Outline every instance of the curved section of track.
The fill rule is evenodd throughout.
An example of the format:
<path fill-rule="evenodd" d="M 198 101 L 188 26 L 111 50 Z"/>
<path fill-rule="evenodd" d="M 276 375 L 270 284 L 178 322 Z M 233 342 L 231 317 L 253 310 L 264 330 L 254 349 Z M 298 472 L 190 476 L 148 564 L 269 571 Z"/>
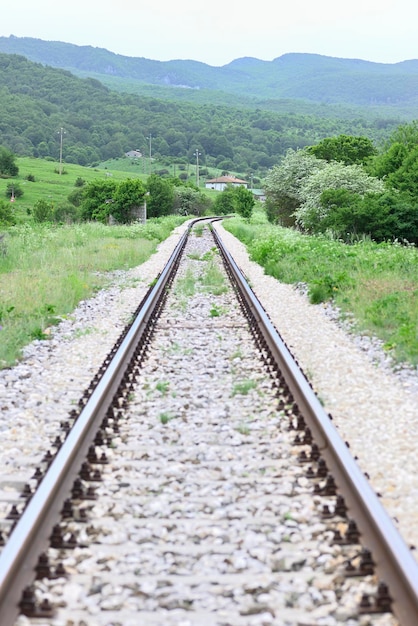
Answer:
<path fill-rule="evenodd" d="M 401 625 L 412 626 L 418 623 L 418 569 L 415 561 L 347 449 L 296 363 L 216 232 L 214 227 L 214 235 L 229 276 L 256 343 L 271 374 L 275 385 L 293 406 L 291 425 L 298 433 L 298 440 L 310 448 L 311 454 L 306 458 L 315 468 L 320 464 L 322 482 L 317 488 L 317 494 L 333 495 L 337 492 L 343 496 L 350 517 L 355 519 L 363 546 L 371 551 L 379 579 L 389 587 L 389 596 L 385 587 L 377 601 L 382 606 L 362 607 L 367 611 L 391 608 Z M 27 500 L 27 504 L 0 556 L 0 613 L 2 626 L 12 625 L 19 611 L 23 589 L 32 583 L 39 556 L 48 545 L 55 526 L 70 496 L 75 494 L 78 475 L 87 457 L 93 465 L 101 460 L 94 458 L 94 446 L 103 442 L 103 423 L 128 401 L 135 377 L 132 371 L 144 359 L 159 316 L 178 267 L 189 233 L 188 231 L 181 239 L 164 271 L 139 307 L 135 319 L 106 360 L 97 377 L 80 401 L 80 410 L 71 417 L 67 435 L 64 441 L 56 446 L 56 454 L 41 477 L 36 492 Z"/>

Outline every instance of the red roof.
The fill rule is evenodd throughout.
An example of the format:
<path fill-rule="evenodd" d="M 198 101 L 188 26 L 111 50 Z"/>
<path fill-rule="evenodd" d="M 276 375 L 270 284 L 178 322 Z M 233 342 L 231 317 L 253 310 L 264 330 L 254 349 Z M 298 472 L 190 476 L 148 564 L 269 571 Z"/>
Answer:
<path fill-rule="evenodd" d="M 217 178 L 206 180 L 206 183 L 234 183 L 247 184 L 247 181 L 239 179 L 235 177 L 231 176 L 222 176 Z"/>

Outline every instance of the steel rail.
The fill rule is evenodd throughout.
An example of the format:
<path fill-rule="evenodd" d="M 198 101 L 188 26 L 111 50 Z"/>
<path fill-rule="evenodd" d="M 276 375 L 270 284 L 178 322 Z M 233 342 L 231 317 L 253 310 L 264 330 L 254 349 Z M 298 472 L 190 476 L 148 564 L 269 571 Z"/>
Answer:
<path fill-rule="evenodd" d="M 337 431 L 296 362 L 256 296 L 249 286 L 243 274 L 223 243 L 219 233 L 213 228 L 215 239 L 227 264 L 230 268 L 241 292 L 261 329 L 265 340 L 282 373 L 322 455 L 330 470 L 360 531 L 364 546 L 371 550 L 380 579 L 388 585 L 393 602 L 392 611 L 403 626 L 416 626 L 418 622 L 418 565 L 410 550 L 399 533 Z"/>
<path fill-rule="evenodd" d="M 106 370 L 79 415 L 63 444 L 57 453 L 37 489 L 16 525 L 0 555 L 0 626 L 12 626 L 19 612 L 19 605 L 23 589 L 34 581 L 35 569 L 40 553 L 48 547 L 52 529 L 59 519 L 63 504 L 70 494 L 71 488 L 106 413 L 120 384 L 156 306 L 182 253 L 191 229 L 198 220 L 193 220 L 177 244 L 169 260 L 109 364 Z"/>
<path fill-rule="evenodd" d="M 103 376 L 92 393 L 15 528 L 0 556 L 0 626 L 12 626 L 19 612 L 19 605 L 22 589 L 34 580 L 34 569 L 40 553 L 49 542 L 51 532 L 98 429 L 131 361 L 138 343 L 169 280 L 170 275 L 178 261 L 195 220 L 177 245 L 168 263 L 120 345 Z M 418 566 L 332 424 L 312 390 L 258 300 L 254 295 L 232 257 L 226 249 L 218 233 L 213 229 L 215 238 L 240 290 L 261 329 L 267 344 L 282 372 L 300 410 L 312 431 L 314 438 L 338 485 L 368 547 L 372 551 L 379 575 L 389 585 L 393 600 L 393 611 L 403 626 L 415 626 L 418 622 Z M 61 486 L 56 486 L 56 475 L 61 479 Z"/>

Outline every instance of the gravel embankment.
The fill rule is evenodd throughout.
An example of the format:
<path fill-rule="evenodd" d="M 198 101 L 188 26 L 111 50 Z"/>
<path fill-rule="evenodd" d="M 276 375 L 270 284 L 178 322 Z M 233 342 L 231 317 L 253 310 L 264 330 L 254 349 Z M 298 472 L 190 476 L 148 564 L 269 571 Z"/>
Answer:
<path fill-rule="evenodd" d="M 398 526 L 408 543 L 418 545 L 418 474 L 415 467 L 415 444 L 418 429 L 417 408 L 418 395 L 408 381 L 403 383 L 385 368 L 374 365 L 357 342 L 325 314 L 323 308 L 310 305 L 303 294 L 265 275 L 260 267 L 249 261 L 243 246 L 219 225 L 222 239 L 226 242 L 238 264 L 247 276 L 274 323 L 310 379 L 344 439 L 350 442 L 351 451 L 358 456 L 361 468 L 368 472 L 373 487 L 383 495 L 382 501 L 392 517 L 398 518 Z M 14 368 L 0 372 L 0 433 L 2 440 L 0 455 L 0 493 L 20 487 L 32 473 L 34 465 L 41 459 L 48 444 L 55 437 L 59 422 L 65 419 L 119 335 L 147 289 L 147 285 L 163 267 L 185 226 L 184 224 L 165 242 L 148 262 L 130 272 L 116 273 L 114 285 L 78 307 L 71 318 L 52 330 L 50 341 L 35 342 L 26 348 L 24 360 Z M 7 508 L 0 502 L 3 511 Z"/>
<path fill-rule="evenodd" d="M 253 288 L 273 322 L 313 385 L 327 412 L 332 414 L 335 424 L 344 440 L 349 442 L 352 454 L 358 457 L 361 469 L 368 474 L 373 488 L 382 495 L 381 501 L 392 517 L 407 543 L 418 548 L 418 473 L 416 469 L 416 443 L 418 435 L 418 376 L 410 374 L 403 377 L 392 372 L 382 357 L 376 362 L 378 351 L 375 343 L 350 335 L 331 318 L 328 308 L 310 304 L 305 296 L 292 287 L 265 275 L 262 268 L 249 260 L 245 247 L 220 225 L 219 231 L 224 242 L 229 246 L 237 264 L 250 281 Z"/>
<path fill-rule="evenodd" d="M 329 543 L 336 521 L 324 521 L 315 502 L 323 499 L 312 495 L 312 481 L 306 477 L 306 467 L 294 461 L 299 450 L 290 444 L 294 438 L 283 411 L 278 411 L 275 392 L 232 290 L 207 289 L 209 271 L 222 266 L 219 256 L 210 251 L 214 242 L 207 231 L 203 237 L 192 236 L 158 324 L 127 412 L 119 424 L 120 433 L 114 437 L 101 483 L 97 487 L 97 502 L 80 504 L 89 511 L 87 524 L 70 523 L 69 527 L 86 545 L 67 554 L 63 562 L 70 580 L 38 581 L 37 590 L 60 607 L 50 626 L 135 626 L 139 624 L 173 626 L 338 626 L 394 626 L 396 620 L 390 615 L 357 617 L 357 606 L 362 593 L 375 591 L 374 578 L 346 579 L 340 574 L 347 558 L 358 553 L 358 546 L 343 547 Z M 19 626 L 33 622 L 20 617 Z"/>

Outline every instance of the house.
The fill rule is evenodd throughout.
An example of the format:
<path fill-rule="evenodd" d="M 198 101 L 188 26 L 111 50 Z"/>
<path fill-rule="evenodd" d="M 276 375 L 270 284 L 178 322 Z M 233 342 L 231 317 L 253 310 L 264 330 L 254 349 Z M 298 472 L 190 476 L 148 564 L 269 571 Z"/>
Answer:
<path fill-rule="evenodd" d="M 136 150 L 132 150 L 125 153 L 125 156 L 129 158 L 140 158 L 142 157 L 142 153 L 140 151 Z"/>
<path fill-rule="evenodd" d="M 243 186 L 248 189 L 248 182 L 237 178 L 233 176 L 222 176 L 217 178 L 206 180 L 205 184 L 205 188 L 210 189 L 218 190 L 219 191 L 223 191 L 228 185 L 235 186 Z"/>
<path fill-rule="evenodd" d="M 265 202 L 266 198 L 266 195 L 263 189 L 253 189 L 251 190 L 255 200 L 262 201 L 260 202 Z"/>

